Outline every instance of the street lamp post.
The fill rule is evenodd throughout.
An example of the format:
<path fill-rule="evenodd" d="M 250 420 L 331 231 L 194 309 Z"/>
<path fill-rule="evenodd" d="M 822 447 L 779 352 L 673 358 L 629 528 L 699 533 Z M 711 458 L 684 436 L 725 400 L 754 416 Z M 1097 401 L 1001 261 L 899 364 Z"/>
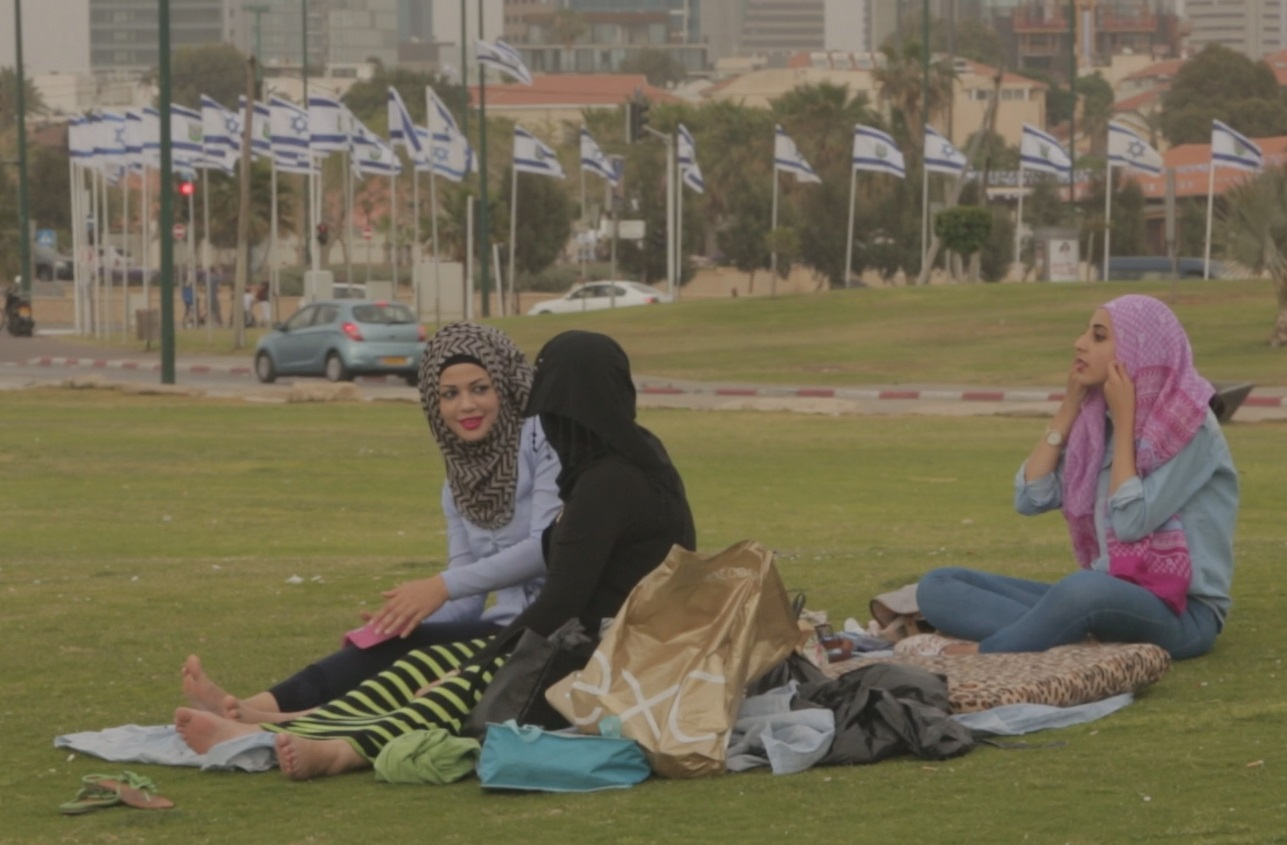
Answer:
<path fill-rule="evenodd" d="M 158 0 L 158 78 L 160 166 L 162 188 L 160 194 L 161 333 L 161 380 L 163 384 L 175 384 L 175 345 L 173 300 L 174 240 L 171 236 L 173 225 L 173 191 L 171 187 L 172 160 L 171 133 L 170 26 L 170 0 Z"/>
<path fill-rule="evenodd" d="M 19 229 L 21 288 L 24 294 L 29 295 L 33 276 L 29 211 L 28 178 L 25 109 L 25 83 L 21 13 L 22 0 L 14 0 L 15 32 L 15 62 L 18 160 L 19 180 Z"/>

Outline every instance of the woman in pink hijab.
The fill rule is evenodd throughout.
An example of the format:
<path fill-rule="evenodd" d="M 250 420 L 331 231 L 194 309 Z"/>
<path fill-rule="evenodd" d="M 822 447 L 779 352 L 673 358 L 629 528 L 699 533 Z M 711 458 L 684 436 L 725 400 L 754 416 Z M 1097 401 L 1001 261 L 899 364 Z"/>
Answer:
<path fill-rule="evenodd" d="M 1216 417 L 1209 407 L 1214 388 L 1195 371 L 1188 337 L 1174 314 L 1159 299 L 1127 294 L 1097 309 L 1077 341 L 1064 399 L 1015 478 L 1015 508 L 1026 516 L 1061 509 L 1067 522 L 1079 570 L 1052 584 L 958 568 L 932 570 L 917 586 L 919 610 L 945 636 L 923 635 L 900 642 L 898 651 L 922 653 L 1022 652 L 1085 641 L 1154 643 L 1179 660 L 1200 655 L 1211 649 L 1228 613 L 1233 565 L 1232 539 L 1239 499 L 1237 474 Z"/>

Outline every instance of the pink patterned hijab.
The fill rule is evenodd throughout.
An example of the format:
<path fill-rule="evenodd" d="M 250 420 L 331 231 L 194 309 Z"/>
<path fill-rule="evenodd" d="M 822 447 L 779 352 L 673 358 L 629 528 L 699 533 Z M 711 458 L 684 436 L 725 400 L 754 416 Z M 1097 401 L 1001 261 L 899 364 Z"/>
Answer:
<path fill-rule="evenodd" d="M 1128 294 L 1104 305 L 1113 323 L 1117 360 L 1123 363 L 1136 389 L 1135 431 L 1137 473 L 1142 479 L 1179 453 L 1203 426 L 1214 389 L 1194 368 L 1191 349 L 1186 333 L 1171 310 L 1156 298 Z M 1076 558 L 1083 568 L 1089 568 L 1099 553 L 1094 517 L 1098 479 L 1105 455 L 1105 420 L 1108 407 L 1101 388 L 1090 390 L 1070 433 L 1063 474 L 1063 512 L 1068 523 Z M 1109 573 L 1150 590 L 1178 614 L 1184 612 L 1191 575 L 1191 559 L 1178 513 L 1150 535 L 1131 543 L 1124 543 L 1108 528 Z"/>

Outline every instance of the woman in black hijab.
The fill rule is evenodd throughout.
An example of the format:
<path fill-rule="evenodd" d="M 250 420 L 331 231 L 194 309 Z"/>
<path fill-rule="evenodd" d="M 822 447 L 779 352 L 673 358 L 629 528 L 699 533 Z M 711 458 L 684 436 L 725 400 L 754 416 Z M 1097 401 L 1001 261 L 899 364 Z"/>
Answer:
<path fill-rule="evenodd" d="M 402 662 L 307 716 L 279 724 L 245 725 L 195 711 L 180 711 L 176 724 L 189 745 L 202 754 L 216 743 L 259 729 L 277 732 L 278 762 L 287 777 L 305 779 L 369 767 L 387 743 L 415 729 L 442 728 L 455 733 L 525 629 L 548 636 L 567 621 L 578 617 L 589 631 L 597 631 L 602 619 L 614 617 L 632 588 L 662 561 L 675 544 L 695 550 L 695 529 L 682 481 L 659 439 L 635 422 L 635 394 L 627 356 L 616 342 L 602 334 L 571 330 L 551 339 L 539 354 L 526 415 L 537 415 L 563 467 L 557 481 L 564 510 L 545 532 L 543 542 L 548 573 L 542 592 L 514 621 L 476 652 L 461 644 L 431 649 L 426 659 Z M 442 670 L 430 676 L 419 670 L 436 664 Z"/>

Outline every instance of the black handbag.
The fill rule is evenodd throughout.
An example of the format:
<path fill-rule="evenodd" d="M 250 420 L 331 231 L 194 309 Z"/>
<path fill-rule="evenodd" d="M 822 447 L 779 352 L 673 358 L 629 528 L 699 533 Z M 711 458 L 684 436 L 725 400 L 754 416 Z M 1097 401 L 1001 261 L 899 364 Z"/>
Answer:
<path fill-rule="evenodd" d="M 497 671 L 477 705 L 472 709 L 462 726 L 462 735 L 482 739 L 488 723 L 502 723 L 511 719 L 522 725 L 535 725 L 548 730 L 555 730 L 569 726 L 568 721 L 545 700 L 545 691 L 555 683 L 570 674 L 584 668 L 593 654 L 597 643 L 587 635 L 578 619 L 572 619 L 547 638 L 530 630 L 524 630 L 515 648 Z"/>

